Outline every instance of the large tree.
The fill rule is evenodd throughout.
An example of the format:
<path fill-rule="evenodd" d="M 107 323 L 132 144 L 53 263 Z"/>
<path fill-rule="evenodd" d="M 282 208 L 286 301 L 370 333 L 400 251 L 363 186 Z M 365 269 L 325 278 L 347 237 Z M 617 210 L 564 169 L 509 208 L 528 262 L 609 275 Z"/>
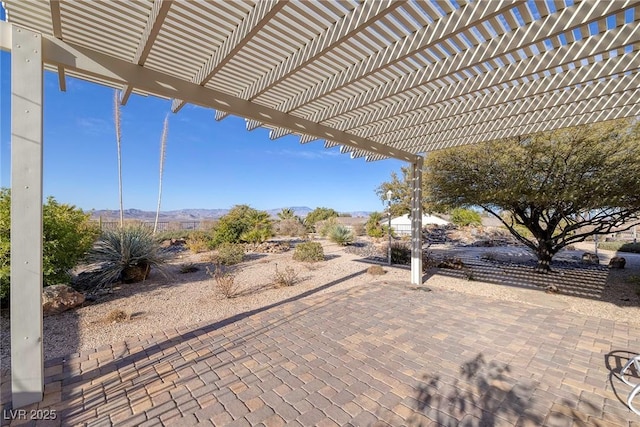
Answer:
<path fill-rule="evenodd" d="M 631 119 L 577 127 L 512 139 L 458 147 L 431 153 L 426 160 L 424 177 L 428 198 L 438 206 L 446 208 L 479 206 L 502 222 L 516 238 L 535 252 L 538 258 L 538 271 L 549 271 L 553 256 L 561 249 L 569 244 L 584 241 L 588 236 L 607 234 L 617 228 L 630 228 L 629 220 L 638 218 L 640 211 L 640 121 Z M 529 233 L 522 232 L 524 226 Z"/>

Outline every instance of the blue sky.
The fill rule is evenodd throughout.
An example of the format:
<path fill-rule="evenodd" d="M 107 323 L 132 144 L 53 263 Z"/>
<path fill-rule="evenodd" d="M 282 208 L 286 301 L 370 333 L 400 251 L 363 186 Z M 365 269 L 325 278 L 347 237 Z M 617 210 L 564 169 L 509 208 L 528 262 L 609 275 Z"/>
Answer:
<path fill-rule="evenodd" d="M 170 114 L 164 177 L 162 211 L 189 208 L 228 208 L 236 204 L 245 203 L 259 209 L 269 209 L 289 206 L 330 207 L 342 212 L 383 210 L 383 204 L 373 191 L 378 185 L 389 178 L 392 171 L 398 171 L 405 162 L 390 160 L 369 163 L 339 153 L 337 148 L 325 149 L 320 141 L 301 145 L 297 137 L 290 136 L 271 141 L 265 128 L 246 132 L 244 119 L 231 116 L 219 122 L 215 122 L 213 110 L 187 105 L 178 114 Z M 44 72 L 44 194 L 54 196 L 58 201 L 73 204 L 84 209 L 118 209 L 117 153 L 113 120 L 113 89 L 67 77 L 67 92 L 60 92 L 56 73 Z M 122 107 L 122 142 L 124 207 L 155 211 L 157 201 L 160 142 L 164 117 L 170 110 L 170 100 L 132 95 L 126 106 Z M 10 187 L 10 55 L 4 51 L 0 55 L 0 169 L 0 185 Z"/>

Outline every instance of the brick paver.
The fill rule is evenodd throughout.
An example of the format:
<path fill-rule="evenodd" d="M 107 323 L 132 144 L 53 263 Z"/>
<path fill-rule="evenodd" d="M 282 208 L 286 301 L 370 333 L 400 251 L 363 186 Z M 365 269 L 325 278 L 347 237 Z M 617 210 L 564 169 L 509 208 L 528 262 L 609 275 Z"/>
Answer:
<path fill-rule="evenodd" d="M 632 352 L 640 352 L 640 329 L 632 324 L 567 313 L 562 310 L 469 296 L 446 291 L 422 292 L 402 283 L 374 283 L 355 288 L 297 299 L 218 322 L 159 333 L 46 362 L 45 400 L 27 409 L 56 410 L 58 419 L 37 425 L 308 425 L 489 425 L 555 426 L 590 425 L 637 426 L 640 421 L 622 402 L 629 388 L 610 374 L 620 368 Z M 1 394 L 4 407 L 8 409 L 10 378 L 4 374 Z M 14 425 L 36 425 L 28 422 L 14 420 Z"/>

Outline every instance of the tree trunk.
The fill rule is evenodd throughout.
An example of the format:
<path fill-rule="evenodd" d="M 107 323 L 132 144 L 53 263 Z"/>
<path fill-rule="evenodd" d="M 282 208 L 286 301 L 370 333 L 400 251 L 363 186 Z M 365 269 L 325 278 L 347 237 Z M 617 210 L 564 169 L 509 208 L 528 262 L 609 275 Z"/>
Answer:
<path fill-rule="evenodd" d="M 551 271 L 551 267 L 550 267 L 552 260 L 553 254 L 551 250 L 545 244 L 539 244 L 536 254 L 538 258 L 538 262 L 535 271 L 538 273 L 547 273 Z"/>

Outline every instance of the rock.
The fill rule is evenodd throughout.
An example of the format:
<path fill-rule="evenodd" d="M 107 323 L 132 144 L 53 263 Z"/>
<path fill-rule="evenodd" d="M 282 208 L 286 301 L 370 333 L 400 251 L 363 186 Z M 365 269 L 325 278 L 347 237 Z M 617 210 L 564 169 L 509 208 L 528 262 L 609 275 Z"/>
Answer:
<path fill-rule="evenodd" d="M 599 257 L 595 254 L 587 252 L 586 252 L 582 254 L 582 262 L 588 264 L 599 264 Z"/>
<path fill-rule="evenodd" d="M 550 285 L 545 288 L 546 293 L 558 293 L 559 291 L 556 285 Z"/>
<path fill-rule="evenodd" d="M 626 260 L 624 257 L 620 257 L 616 256 L 616 257 L 611 258 L 610 263 L 609 261 L 608 267 L 612 269 L 624 269 L 626 264 Z"/>
<path fill-rule="evenodd" d="M 58 314 L 80 305 L 84 303 L 85 299 L 84 294 L 76 291 L 68 285 L 61 284 L 45 287 L 43 290 L 43 315 L 49 315 Z"/>
<path fill-rule="evenodd" d="M 134 265 L 125 267 L 121 274 L 121 281 L 126 284 L 134 283 L 142 281 L 149 277 L 151 267 L 146 263 L 142 263 L 139 265 Z"/>
<path fill-rule="evenodd" d="M 287 241 L 283 241 L 281 242 L 274 242 L 250 243 L 245 245 L 245 252 L 264 253 L 282 253 L 290 250 L 290 243 Z"/>
<path fill-rule="evenodd" d="M 455 269 L 461 269 L 465 268 L 465 265 L 460 258 L 447 258 L 440 262 L 437 266 L 438 268 Z"/>

